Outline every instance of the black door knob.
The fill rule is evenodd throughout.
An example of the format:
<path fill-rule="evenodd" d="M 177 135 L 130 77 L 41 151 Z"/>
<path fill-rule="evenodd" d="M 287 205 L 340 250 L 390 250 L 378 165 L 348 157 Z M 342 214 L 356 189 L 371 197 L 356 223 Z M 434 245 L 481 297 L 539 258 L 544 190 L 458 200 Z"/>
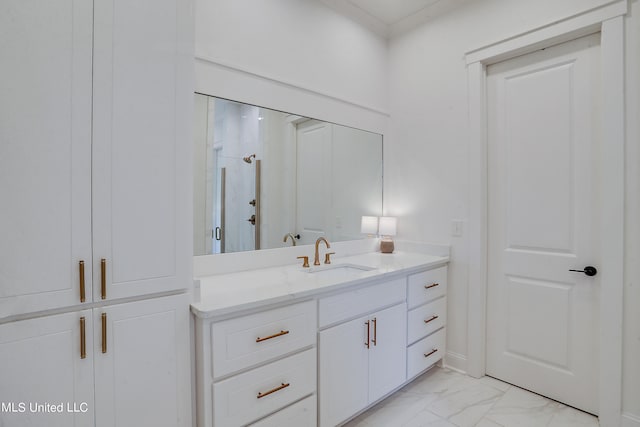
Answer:
<path fill-rule="evenodd" d="M 568 271 L 583 273 L 588 276 L 594 276 L 597 274 L 597 270 L 595 267 L 591 266 L 587 266 L 582 270 L 575 270 L 571 269 Z"/>

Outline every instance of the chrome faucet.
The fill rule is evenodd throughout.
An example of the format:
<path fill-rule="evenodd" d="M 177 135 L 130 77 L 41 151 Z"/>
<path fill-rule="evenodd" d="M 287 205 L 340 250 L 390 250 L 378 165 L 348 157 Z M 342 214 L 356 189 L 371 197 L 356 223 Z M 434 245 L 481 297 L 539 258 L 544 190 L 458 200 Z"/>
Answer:
<path fill-rule="evenodd" d="M 314 265 L 316 266 L 320 265 L 319 254 L 319 243 L 323 240 L 327 248 L 331 248 L 329 243 L 325 237 L 320 237 L 316 240 L 315 244 L 315 248 Z"/>
<path fill-rule="evenodd" d="M 295 237 L 292 233 L 288 233 L 287 235 L 286 233 L 283 239 L 283 242 L 286 243 L 288 238 L 290 237 L 291 238 L 292 246 L 296 246 L 296 242 Z"/>

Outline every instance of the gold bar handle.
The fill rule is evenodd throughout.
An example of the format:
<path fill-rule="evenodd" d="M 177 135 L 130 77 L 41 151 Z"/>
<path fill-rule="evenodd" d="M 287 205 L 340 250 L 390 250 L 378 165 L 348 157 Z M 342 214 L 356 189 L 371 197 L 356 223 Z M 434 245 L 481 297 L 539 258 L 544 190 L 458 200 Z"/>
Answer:
<path fill-rule="evenodd" d="M 261 338 L 259 337 L 256 338 L 256 343 L 258 343 L 264 341 L 281 336 L 288 334 L 289 334 L 289 330 L 281 330 L 280 332 L 266 337 Z"/>
<path fill-rule="evenodd" d="M 424 285 L 425 289 L 428 289 L 433 288 L 439 286 L 439 283 L 434 283 L 430 285 Z"/>
<path fill-rule="evenodd" d="M 367 340 L 365 343 L 365 344 L 368 350 L 370 347 L 370 322 L 368 321 L 366 321 L 365 324 L 367 327 Z"/>
<path fill-rule="evenodd" d="M 80 318 L 80 355 L 81 359 L 85 359 L 86 357 L 86 333 L 85 318 L 84 316 Z"/>
<path fill-rule="evenodd" d="M 281 390 L 290 386 L 290 383 L 281 383 L 281 385 L 275 388 L 263 393 L 261 392 L 258 393 L 257 398 L 259 399 L 264 397 Z"/>
<path fill-rule="evenodd" d="M 79 261 L 79 275 L 80 297 L 80 302 L 85 302 L 86 298 L 85 289 L 85 264 L 83 260 Z"/>
<path fill-rule="evenodd" d="M 433 349 L 431 352 L 424 354 L 425 359 L 426 358 L 432 355 L 438 351 L 437 349 Z"/>
<path fill-rule="evenodd" d="M 106 299 L 106 259 L 102 258 L 101 261 L 101 297 L 102 299 Z"/>
<path fill-rule="evenodd" d="M 435 315 L 434 315 L 429 319 L 424 320 L 425 325 L 426 324 L 431 322 L 439 318 L 439 316 Z"/>
<path fill-rule="evenodd" d="M 102 313 L 101 317 L 102 335 L 102 353 L 106 353 L 107 351 L 107 315 L 106 313 Z"/>
<path fill-rule="evenodd" d="M 373 333 L 373 337 L 372 342 L 374 346 L 376 346 L 377 340 L 377 320 L 378 319 L 374 318 L 372 320 L 374 332 Z"/>

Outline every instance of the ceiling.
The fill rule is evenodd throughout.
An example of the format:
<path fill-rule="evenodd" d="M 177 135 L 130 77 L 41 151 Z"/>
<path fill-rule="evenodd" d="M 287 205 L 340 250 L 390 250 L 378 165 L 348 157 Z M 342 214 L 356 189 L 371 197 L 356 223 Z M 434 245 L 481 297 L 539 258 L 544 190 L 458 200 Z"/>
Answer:
<path fill-rule="evenodd" d="M 319 0 L 323 3 L 345 16 L 365 26 L 384 37 L 388 38 L 411 29 L 464 3 L 473 0 Z"/>
<path fill-rule="evenodd" d="M 385 24 L 390 26 L 415 13 L 438 2 L 440 0 L 343 0 L 352 4 Z"/>

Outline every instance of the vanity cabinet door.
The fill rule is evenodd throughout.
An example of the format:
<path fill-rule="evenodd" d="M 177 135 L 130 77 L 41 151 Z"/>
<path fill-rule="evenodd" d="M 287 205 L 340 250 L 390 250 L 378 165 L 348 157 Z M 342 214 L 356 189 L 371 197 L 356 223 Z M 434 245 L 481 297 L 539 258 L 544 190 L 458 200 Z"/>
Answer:
<path fill-rule="evenodd" d="M 402 384 L 406 378 L 406 304 L 402 303 L 374 313 L 339 325 L 320 332 L 320 370 L 319 374 L 320 410 L 320 426 L 334 426 L 344 421 Z"/>
<path fill-rule="evenodd" d="M 183 427 L 190 425 L 191 404 L 189 383 L 188 333 L 188 295 L 178 295 L 167 297 L 150 299 L 94 309 L 95 395 L 96 427 L 132 426 Z"/>
<path fill-rule="evenodd" d="M 362 317 L 319 332 L 319 390 L 320 426 L 328 427 L 337 425 L 365 407 L 368 402 L 368 390 L 369 372 L 368 363 L 369 351 L 366 344 L 369 340 L 368 333 L 370 329 L 365 322 L 369 321 L 369 317 Z"/>
<path fill-rule="evenodd" d="M 102 291 L 102 262 L 104 258 L 106 294 L 102 299 L 121 298 L 185 288 L 188 284 L 192 249 L 188 243 L 190 220 L 187 216 L 192 183 L 188 181 L 189 150 L 191 114 L 193 100 L 192 77 L 188 71 L 193 59 L 188 50 L 190 6 L 188 0 L 95 0 L 93 123 L 93 269 L 96 294 Z"/>
<path fill-rule="evenodd" d="M 92 1 L 55 0 L 47 1 L 1 0 L 0 5 L 0 57 L 2 61 L 0 75 L 0 237 L 0 319 L 14 315 L 80 304 L 79 261 L 86 262 L 86 301 L 91 301 L 91 137 Z"/>
<path fill-rule="evenodd" d="M 369 354 L 369 403 L 373 403 L 402 384 L 406 378 L 406 337 L 404 333 L 406 326 L 407 313 L 405 304 L 399 304 L 371 315 L 371 338 L 372 342 Z"/>
<path fill-rule="evenodd" d="M 94 402 L 92 326 L 91 310 L 80 311 L 19 321 L 0 325 L 0 401 L 3 405 L 0 414 L 0 426 L 10 427 L 29 426 L 68 427 L 66 426 L 89 427 L 94 425 Z M 43 406 L 47 404 L 55 405 L 55 408 Z"/>

